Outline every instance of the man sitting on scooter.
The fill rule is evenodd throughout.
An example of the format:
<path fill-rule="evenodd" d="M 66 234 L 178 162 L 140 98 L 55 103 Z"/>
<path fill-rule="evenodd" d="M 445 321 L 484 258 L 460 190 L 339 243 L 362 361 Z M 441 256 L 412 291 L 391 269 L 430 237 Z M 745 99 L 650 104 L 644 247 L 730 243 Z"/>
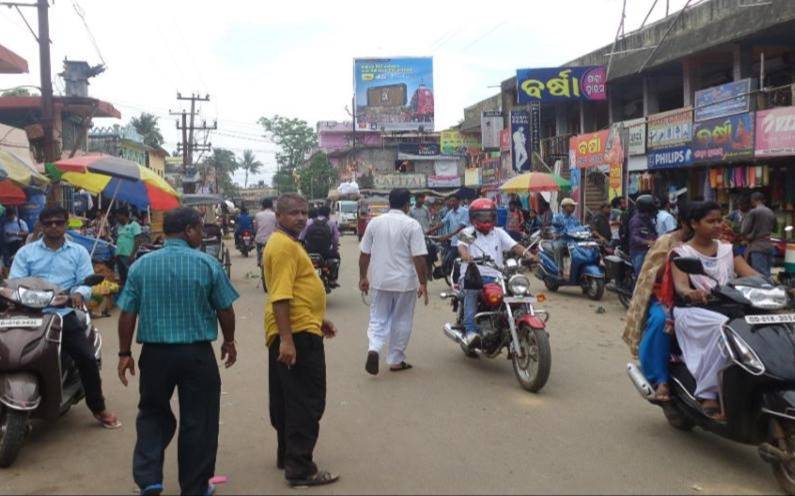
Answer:
<path fill-rule="evenodd" d="M 563 235 L 569 232 L 580 230 L 583 227 L 578 218 L 574 215 L 577 204 L 572 198 L 564 198 L 560 204 L 562 212 L 555 214 L 552 221 L 552 225 L 558 238 L 553 243 L 553 252 L 556 264 L 561 275 L 563 274 L 563 263 L 564 251 L 567 246 L 566 240 L 560 239 Z"/>
<path fill-rule="evenodd" d="M 470 348 L 477 347 L 479 343 L 479 331 L 474 320 L 478 307 L 479 289 L 465 289 L 464 280 L 468 264 L 473 258 L 488 257 L 500 268 L 503 264 L 503 253 L 509 251 L 520 257 L 524 256 L 525 252 L 524 247 L 516 242 L 504 229 L 496 227 L 497 213 L 496 206 L 492 200 L 484 198 L 473 200 L 469 208 L 469 219 L 472 226 L 463 230 L 458 245 L 458 251 L 462 262 L 460 283 L 464 296 L 463 304 L 464 322 L 467 343 Z M 492 267 L 477 265 L 484 284 L 495 282 L 496 278 L 500 276 L 500 272 Z"/>
<path fill-rule="evenodd" d="M 241 210 L 236 222 L 235 239 L 236 246 L 240 246 L 242 233 L 245 231 L 252 233 L 254 232 L 253 224 L 253 220 L 248 211 L 244 206 Z"/>
<path fill-rule="evenodd" d="M 39 222 L 43 229 L 44 238 L 20 248 L 14 259 L 8 279 L 31 277 L 40 278 L 71 292 L 72 307 L 82 309 L 91 296 L 91 288 L 81 285 L 86 278 L 94 273 L 90 256 L 85 248 L 66 239 L 65 234 L 68 213 L 61 206 L 45 208 L 39 216 Z M 86 396 L 86 403 L 96 419 L 106 428 L 114 429 L 122 426 L 118 418 L 107 410 L 102 391 L 98 363 L 92 351 L 83 325 L 72 308 L 52 308 L 45 311 L 59 314 L 63 317 L 62 340 L 62 347 L 71 357 L 77 366 Z"/>

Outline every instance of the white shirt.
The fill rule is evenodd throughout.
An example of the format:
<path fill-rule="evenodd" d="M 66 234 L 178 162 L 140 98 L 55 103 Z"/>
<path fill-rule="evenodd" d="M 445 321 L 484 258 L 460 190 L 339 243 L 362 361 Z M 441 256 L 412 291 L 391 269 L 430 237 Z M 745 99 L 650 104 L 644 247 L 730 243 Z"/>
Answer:
<path fill-rule="evenodd" d="M 261 244 L 265 244 L 276 229 L 277 223 L 275 212 L 270 209 L 260 211 L 256 214 L 254 220 L 256 227 L 256 231 L 255 242 Z"/>
<path fill-rule="evenodd" d="M 471 257 L 476 258 L 487 256 L 494 260 L 498 267 L 503 267 L 503 253 L 512 250 L 518 243 L 502 228 L 496 227 L 487 234 L 484 235 L 473 227 L 470 227 L 463 230 L 464 235 L 459 242 L 459 246 L 466 246 Z M 498 277 L 502 274 L 493 268 L 485 266 L 477 265 L 482 277 Z M 468 263 L 462 263 L 460 271 L 462 278 L 466 272 Z M 470 243 L 465 242 L 463 238 L 474 237 L 474 241 Z"/>
<path fill-rule="evenodd" d="M 419 223 L 400 210 L 392 209 L 387 213 L 374 218 L 368 223 L 360 245 L 361 252 L 371 256 L 368 278 L 371 288 L 383 291 L 392 291 L 399 292 L 416 291 L 419 286 L 419 282 L 414 264 L 413 257 L 428 255 L 423 231 Z"/>

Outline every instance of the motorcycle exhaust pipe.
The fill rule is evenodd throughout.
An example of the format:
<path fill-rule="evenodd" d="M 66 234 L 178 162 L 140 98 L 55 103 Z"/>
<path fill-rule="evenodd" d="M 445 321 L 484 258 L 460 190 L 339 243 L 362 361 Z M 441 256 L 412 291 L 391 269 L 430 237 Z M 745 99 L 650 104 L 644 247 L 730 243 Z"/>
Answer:
<path fill-rule="evenodd" d="M 631 381 L 641 396 L 650 402 L 656 398 L 656 393 L 654 389 L 637 366 L 633 363 L 628 363 L 627 368 L 627 372 Z"/>
<path fill-rule="evenodd" d="M 453 328 L 452 324 L 446 322 L 443 327 L 444 334 L 450 339 L 455 342 L 459 344 L 464 344 L 464 336 L 462 332 Z"/>

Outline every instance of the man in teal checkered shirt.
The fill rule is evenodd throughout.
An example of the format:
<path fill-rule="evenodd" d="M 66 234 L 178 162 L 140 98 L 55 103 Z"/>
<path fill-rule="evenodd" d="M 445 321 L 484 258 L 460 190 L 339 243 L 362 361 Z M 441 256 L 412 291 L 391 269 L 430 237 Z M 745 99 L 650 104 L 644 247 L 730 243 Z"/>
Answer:
<path fill-rule="evenodd" d="M 134 479 L 143 494 L 160 494 L 163 490 L 163 454 L 176 430 L 177 423 L 169 404 L 175 388 L 179 389 L 180 422 L 178 466 L 182 494 L 207 494 L 213 491 L 208 481 L 214 476 L 218 439 L 221 382 L 217 364 L 211 345 L 217 338 L 220 324 L 224 339 L 220 357 L 228 368 L 236 362 L 234 301 L 239 297 L 218 261 L 198 250 L 203 238 L 202 219 L 198 212 L 189 208 L 180 208 L 165 214 L 164 231 L 168 238 L 163 248 L 145 256 L 131 266 L 126 285 L 118 303 L 122 311 L 119 321 L 119 378 L 127 386 L 127 372 L 135 374 L 135 364 L 131 351 L 132 340 L 138 323 L 138 342 L 143 344 L 140 357 L 140 398 L 137 422 L 137 439 L 133 462 Z"/>

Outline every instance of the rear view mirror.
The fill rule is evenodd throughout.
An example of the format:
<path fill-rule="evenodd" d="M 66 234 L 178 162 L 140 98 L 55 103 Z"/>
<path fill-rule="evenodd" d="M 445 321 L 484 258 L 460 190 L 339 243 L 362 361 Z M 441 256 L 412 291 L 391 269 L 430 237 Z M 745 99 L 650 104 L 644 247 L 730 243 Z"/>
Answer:
<path fill-rule="evenodd" d="M 94 275 L 89 276 L 83 281 L 83 285 L 92 287 L 97 285 L 101 283 L 105 280 L 104 276 L 94 274 Z"/>
<path fill-rule="evenodd" d="M 678 269 L 687 274 L 694 275 L 706 275 L 704 269 L 702 262 L 699 259 L 690 257 L 679 257 L 674 259 L 673 258 L 673 263 Z"/>

